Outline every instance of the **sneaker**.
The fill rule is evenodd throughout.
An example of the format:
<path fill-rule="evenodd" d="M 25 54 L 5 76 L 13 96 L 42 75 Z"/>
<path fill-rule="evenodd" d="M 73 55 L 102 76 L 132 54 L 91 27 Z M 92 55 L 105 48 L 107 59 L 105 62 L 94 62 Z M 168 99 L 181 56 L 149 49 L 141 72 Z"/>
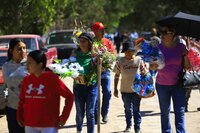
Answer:
<path fill-rule="evenodd" d="M 99 124 L 98 123 L 96 119 L 95 121 L 95 125 Z"/>
<path fill-rule="evenodd" d="M 188 106 L 185 106 L 185 112 L 188 112 Z"/>
<path fill-rule="evenodd" d="M 108 116 L 104 116 L 102 119 L 103 122 L 106 123 L 108 122 Z"/>
<path fill-rule="evenodd" d="M 78 131 L 77 129 L 77 133 L 82 133 L 82 131 Z"/>
<path fill-rule="evenodd" d="M 131 132 L 131 127 L 127 127 L 124 131 L 125 132 Z"/>
<path fill-rule="evenodd" d="M 142 133 L 140 129 L 135 129 L 135 133 Z"/>

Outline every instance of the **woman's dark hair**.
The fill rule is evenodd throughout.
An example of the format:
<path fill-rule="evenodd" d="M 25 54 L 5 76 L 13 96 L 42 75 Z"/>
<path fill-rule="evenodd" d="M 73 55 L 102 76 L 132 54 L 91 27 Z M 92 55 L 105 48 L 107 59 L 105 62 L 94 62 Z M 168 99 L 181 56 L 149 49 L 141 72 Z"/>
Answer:
<path fill-rule="evenodd" d="M 177 33 L 174 27 L 175 26 L 169 25 L 164 25 L 166 26 L 162 26 L 160 29 L 160 31 L 161 33 L 163 29 L 167 29 L 169 31 L 174 33 L 174 36 L 177 36 Z"/>
<path fill-rule="evenodd" d="M 37 64 L 42 63 L 42 68 L 46 69 L 44 68 L 46 68 L 46 64 L 47 60 L 46 56 L 44 52 L 40 50 L 33 50 L 35 51 L 31 51 L 28 55 L 30 57 L 34 60 Z"/>
<path fill-rule="evenodd" d="M 93 50 L 92 49 L 92 45 L 94 41 L 94 39 L 91 34 L 92 33 L 86 32 L 84 32 L 77 38 L 81 39 L 79 38 L 83 38 L 87 40 L 89 44 L 89 51 Z M 77 50 L 80 51 L 81 50 L 79 46 Z"/>
<path fill-rule="evenodd" d="M 8 58 L 7 61 L 10 61 L 12 58 L 13 57 L 12 52 L 14 50 L 15 46 L 19 44 L 21 42 L 25 43 L 23 41 L 17 38 L 12 38 L 14 39 L 11 39 L 9 43 L 9 47 L 7 53 Z"/>

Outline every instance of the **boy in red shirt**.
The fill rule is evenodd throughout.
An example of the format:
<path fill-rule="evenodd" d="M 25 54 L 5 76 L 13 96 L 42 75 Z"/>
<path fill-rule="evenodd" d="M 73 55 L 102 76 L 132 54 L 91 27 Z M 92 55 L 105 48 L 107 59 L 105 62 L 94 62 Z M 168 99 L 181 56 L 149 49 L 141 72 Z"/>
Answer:
<path fill-rule="evenodd" d="M 29 53 L 27 60 L 27 68 L 30 74 L 30 75 L 26 76 L 22 82 L 22 89 L 20 93 L 20 99 L 17 114 L 17 119 L 20 126 L 25 126 L 25 133 L 39 133 L 41 132 L 46 133 L 58 133 L 58 128 L 63 126 L 68 118 L 73 104 L 73 95 L 71 92 L 59 78 L 59 77 L 50 71 L 45 71 L 46 65 L 46 57 L 44 53 L 38 50 Z M 60 96 L 65 97 L 65 105 L 61 116 L 59 116 L 60 100 Z"/>

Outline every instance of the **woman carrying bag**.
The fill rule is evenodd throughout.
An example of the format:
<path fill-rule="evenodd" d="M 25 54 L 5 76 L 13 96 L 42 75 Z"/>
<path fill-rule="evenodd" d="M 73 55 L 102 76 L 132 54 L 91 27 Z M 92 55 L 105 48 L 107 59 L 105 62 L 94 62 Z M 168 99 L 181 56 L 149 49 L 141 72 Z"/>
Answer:
<path fill-rule="evenodd" d="M 176 132 L 179 133 L 185 133 L 185 120 L 184 116 L 185 108 L 185 91 L 182 86 L 179 85 L 179 74 L 182 73 L 183 67 L 182 62 L 184 59 L 184 68 L 188 69 L 189 67 L 190 69 L 190 64 L 188 59 L 186 55 L 187 55 L 187 51 L 185 45 L 181 44 L 182 43 L 177 43 L 176 38 L 176 32 L 174 28 L 170 26 L 166 26 L 161 28 L 161 44 L 158 45 L 159 49 L 160 49 L 164 56 L 165 62 L 165 67 L 162 69 L 158 70 L 158 73 L 156 79 L 156 89 L 157 91 L 160 108 L 161 114 L 161 127 L 162 133 L 171 133 L 170 114 L 171 103 L 171 99 L 173 100 L 173 104 L 175 116 L 175 120 Z M 150 64 L 150 69 L 155 70 L 157 69 L 158 65 L 154 63 L 155 64 Z"/>

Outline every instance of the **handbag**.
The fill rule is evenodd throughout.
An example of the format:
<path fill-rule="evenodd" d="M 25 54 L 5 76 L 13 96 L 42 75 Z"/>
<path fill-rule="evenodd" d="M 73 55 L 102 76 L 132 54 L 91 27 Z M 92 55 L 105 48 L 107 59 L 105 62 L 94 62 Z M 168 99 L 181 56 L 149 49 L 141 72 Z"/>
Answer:
<path fill-rule="evenodd" d="M 200 69 L 199 71 L 195 71 L 193 70 L 191 71 L 187 71 L 184 73 L 183 80 L 183 87 L 185 88 L 193 86 L 200 84 Z"/>
<path fill-rule="evenodd" d="M 141 70 L 138 70 L 135 77 L 132 88 L 133 88 L 134 92 L 140 96 L 142 98 L 149 98 L 154 96 L 155 94 L 155 89 L 153 77 L 150 73 L 151 72 L 147 72 L 143 74 L 139 71 Z M 140 69 L 140 65 L 139 63 L 139 67 Z"/>
<path fill-rule="evenodd" d="M 180 82 L 179 82 L 182 87 L 185 88 L 186 88 L 200 84 L 200 69 L 198 69 L 194 70 L 193 66 L 192 69 L 190 71 L 188 70 L 183 69 L 183 72 L 178 76 L 180 76 L 179 79 Z M 185 64 L 184 55 L 182 58 L 182 63 L 183 67 L 185 66 L 184 62 Z"/>

